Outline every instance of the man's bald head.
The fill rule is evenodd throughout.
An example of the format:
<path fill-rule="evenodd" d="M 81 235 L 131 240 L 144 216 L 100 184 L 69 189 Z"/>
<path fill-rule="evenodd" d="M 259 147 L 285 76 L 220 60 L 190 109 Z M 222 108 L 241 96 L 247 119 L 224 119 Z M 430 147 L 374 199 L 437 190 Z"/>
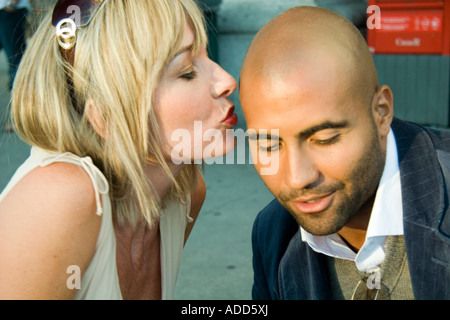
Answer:
<path fill-rule="evenodd" d="M 348 80 L 350 86 L 349 90 L 365 95 L 367 99 L 371 98 L 378 85 L 377 74 L 373 60 L 365 40 L 353 24 L 342 16 L 329 10 L 315 7 L 305 7 L 293 7 L 277 17 L 264 26 L 256 36 L 249 48 L 242 68 L 241 77 L 242 82 L 249 75 L 270 81 L 274 81 L 288 77 L 296 73 L 306 73 L 311 73 L 318 78 L 322 78 L 326 85 L 327 78 L 317 66 L 327 64 L 334 65 L 334 71 L 339 73 L 338 77 L 341 81 Z"/>
<path fill-rule="evenodd" d="M 304 230 L 316 235 L 326 235 L 338 232 L 359 229 L 366 226 L 384 167 L 388 136 L 393 115 L 392 91 L 386 86 L 378 87 L 374 63 L 364 39 L 348 20 L 337 14 L 327 10 L 309 7 L 298 7 L 287 11 L 270 22 L 258 33 L 250 47 L 241 71 L 240 98 L 247 124 L 249 145 L 251 149 L 255 167 L 265 184 L 283 206 L 289 210 Z M 265 176 L 267 154 L 278 170 Z"/>

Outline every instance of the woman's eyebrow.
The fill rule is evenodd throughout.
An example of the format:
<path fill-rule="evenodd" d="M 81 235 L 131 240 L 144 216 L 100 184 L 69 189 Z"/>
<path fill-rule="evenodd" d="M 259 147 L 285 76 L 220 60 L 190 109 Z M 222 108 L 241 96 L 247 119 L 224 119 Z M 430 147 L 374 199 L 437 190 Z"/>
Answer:
<path fill-rule="evenodd" d="M 174 58 L 175 58 L 180 55 L 186 52 L 193 51 L 194 45 L 193 43 L 191 44 L 181 48 L 174 56 Z"/>

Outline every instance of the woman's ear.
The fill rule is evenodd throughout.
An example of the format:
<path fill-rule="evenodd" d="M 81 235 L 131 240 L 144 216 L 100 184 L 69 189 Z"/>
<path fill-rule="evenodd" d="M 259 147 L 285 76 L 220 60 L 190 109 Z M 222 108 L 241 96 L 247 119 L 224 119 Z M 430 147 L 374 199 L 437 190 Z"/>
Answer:
<path fill-rule="evenodd" d="M 106 133 L 105 122 L 103 117 L 96 106 L 94 101 L 90 98 L 86 103 L 85 107 L 87 119 L 93 128 L 96 132 L 98 134 L 103 138 L 107 137 L 106 136 Z"/>
<path fill-rule="evenodd" d="M 381 138 L 387 137 L 390 131 L 390 127 L 393 120 L 394 113 L 393 104 L 393 94 L 391 90 L 387 85 L 382 85 L 384 86 L 379 87 L 376 93 L 372 102 L 372 110 L 374 118 L 375 123 L 377 127 Z"/>

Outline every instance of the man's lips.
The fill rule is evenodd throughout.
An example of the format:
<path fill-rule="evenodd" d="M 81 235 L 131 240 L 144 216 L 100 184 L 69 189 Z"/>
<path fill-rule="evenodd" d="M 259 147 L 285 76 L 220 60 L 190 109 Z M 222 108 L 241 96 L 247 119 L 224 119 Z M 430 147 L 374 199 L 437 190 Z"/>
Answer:
<path fill-rule="evenodd" d="M 235 110 L 235 106 L 231 107 L 222 123 L 232 126 L 236 125 L 238 121 L 238 117 L 237 116 L 234 112 Z"/>
<path fill-rule="evenodd" d="M 330 207 L 332 203 L 334 198 L 335 192 L 324 195 L 315 195 L 306 197 L 298 198 L 292 201 L 296 209 L 302 213 L 310 214 L 324 211 Z"/>

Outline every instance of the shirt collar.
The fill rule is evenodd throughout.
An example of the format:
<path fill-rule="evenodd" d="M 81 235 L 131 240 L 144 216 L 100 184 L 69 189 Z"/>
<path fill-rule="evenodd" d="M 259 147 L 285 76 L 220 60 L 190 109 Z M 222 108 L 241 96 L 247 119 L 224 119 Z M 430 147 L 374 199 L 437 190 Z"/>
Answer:
<path fill-rule="evenodd" d="M 372 211 L 368 227 L 366 238 L 378 236 L 382 236 L 403 235 L 403 212 L 401 186 L 399 165 L 398 162 L 398 156 L 396 143 L 393 131 L 391 130 L 388 136 L 386 159 L 385 167 L 380 181 Z"/>

